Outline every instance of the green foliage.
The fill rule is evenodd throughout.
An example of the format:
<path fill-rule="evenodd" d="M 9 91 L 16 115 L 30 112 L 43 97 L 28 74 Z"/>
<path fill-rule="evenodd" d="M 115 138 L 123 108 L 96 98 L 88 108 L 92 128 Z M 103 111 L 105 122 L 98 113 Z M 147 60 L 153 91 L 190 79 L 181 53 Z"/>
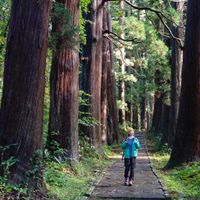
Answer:
<path fill-rule="evenodd" d="M 45 86 L 44 99 L 43 116 L 43 133 L 44 133 L 43 135 L 44 143 L 46 143 L 48 131 L 49 116 L 50 102 L 50 73 L 52 61 L 52 52 L 49 48 L 48 51 L 46 62 L 47 64 L 45 74 Z"/>
<path fill-rule="evenodd" d="M 118 41 L 120 40 L 114 39 L 115 47 L 115 63 L 117 83 L 118 88 L 121 80 L 125 80 L 125 97 L 126 101 L 125 106 L 118 101 L 118 108 L 126 109 L 126 102 L 133 103 L 140 105 L 143 96 L 145 97 L 148 101 L 157 90 L 166 95 L 165 96 L 165 103 L 169 105 L 170 103 L 170 85 L 171 73 L 169 62 L 169 50 L 157 28 L 159 27 L 154 24 L 159 24 L 157 16 L 153 13 L 134 10 L 126 4 L 124 12 L 119 9 L 119 4 L 115 3 L 112 6 L 113 32 L 119 35 L 124 34 L 125 39 L 135 39 L 131 42 Z M 147 1 L 134 1 L 135 4 L 142 7 L 149 7 L 154 9 L 161 10 L 172 21 L 172 13 L 174 10 L 167 2 L 155 1 L 145 0 Z M 156 74 L 157 69 L 160 71 L 160 85 L 155 84 Z M 120 64 L 121 60 L 123 61 L 126 67 L 126 72 L 122 74 Z M 122 25 L 118 20 L 120 16 L 124 16 Z M 126 56 L 122 59 L 123 54 Z M 118 90 L 118 97 L 120 91 Z M 167 10 L 163 10 L 165 7 Z"/>
<path fill-rule="evenodd" d="M 33 182 L 35 183 L 34 188 L 31 192 L 33 195 L 33 193 L 37 193 L 42 187 L 41 183 L 42 185 L 43 174 L 41 170 L 43 170 L 43 151 L 38 149 L 30 159 L 29 163 L 30 165 L 30 169 L 26 171 L 25 177 L 20 183 L 16 184 L 10 183 L 9 180 L 10 172 L 10 168 L 15 166 L 14 165 L 19 161 L 14 157 L 12 155 L 9 159 L 5 160 L 2 161 L 0 167 L 2 167 L 4 172 L 4 176 L 0 176 L 0 198 L 6 196 L 10 197 L 11 199 L 14 195 L 15 199 L 17 197 L 20 199 L 29 199 L 30 192 L 29 188 L 29 184 Z M 3 148 L 4 151 L 10 150 L 10 146 Z"/>
<path fill-rule="evenodd" d="M 8 151 L 14 146 L 15 146 L 15 144 L 11 144 L 11 145 L 4 146 L 0 146 L 0 152 L 1 160 L 0 167 L 2 171 L 3 169 L 4 177 L 5 180 L 8 179 L 10 172 L 10 168 L 14 166 L 13 165 L 18 161 L 15 157 L 12 156 L 6 159 L 5 158 L 4 156 L 7 152 Z"/>
<path fill-rule="evenodd" d="M 51 38 L 50 36 L 49 43 L 50 45 L 52 50 L 61 49 L 67 47 L 74 47 L 79 41 L 79 27 L 72 24 L 72 13 L 67 9 L 63 3 L 54 2 L 53 5 L 53 10 L 51 18 L 53 29 L 51 33 Z"/>
<path fill-rule="evenodd" d="M 60 163 L 47 161 L 45 171 L 45 181 L 46 187 L 48 191 L 48 195 L 47 199 L 57 199 L 61 200 L 70 199 L 68 200 L 80 199 L 86 194 L 90 187 L 92 183 L 96 181 L 102 170 L 106 167 L 111 164 L 111 161 L 107 160 L 106 157 L 101 154 L 97 155 L 96 149 L 94 153 L 94 149 L 85 139 L 81 139 L 81 158 L 80 162 L 72 165 L 67 162 Z M 109 152 L 108 148 L 105 148 L 105 153 L 102 154 L 105 155 Z M 104 148 L 103 151 L 104 153 Z"/>
<path fill-rule="evenodd" d="M 127 105 L 127 103 L 125 103 L 120 100 L 117 101 L 117 106 L 119 109 L 128 110 Z"/>
<path fill-rule="evenodd" d="M 179 167 L 169 170 L 163 170 L 166 165 L 169 159 L 170 153 L 170 151 L 166 145 L 162 147 L 160 147 L 159 143 L 159 139 L 158 137 L 154 138 L 151 134 L 149 137 L 148 135 L 148 147 L 150 150 L 150 157 L 154 167 L 156 170 L 157 174 L 158 174 L 167 190 L 174 200 L 186 200 L 190 199 L 192 200 L 196 200 L 200 198 L 200 162 L 195 162 L 183 165 L 184 166 Z"/>
<path fill-rule="evenodd" d="M 85 91 L 80 90 L 79 93 L 79 107 L 80 105 L 79 114 L 79 122 L 78 120 L 79 125 L 89 127 L 87 126 L 91 126 L 100 125 L 100 122 L 99 122 L 92 117 L 90 112 L 85 111 L 83 110 L 88 110 L 89 106 L 90 106 L 89 99 L 91 96 L 91 95 L 84 92 Z M 82 108 L 84 109 L 81 109 Z"/>
<path fill-rule="evenodd" d="M 10 196 L 8 197 L 14 196 L 12 197 L 16 199 L 20 199 L 24 200 L 29 198 L 26 198 L 28 193 L 28 189 L 24 187 L 20 184 L 12 184 L 8 183 L 7 179 L 5 177 L 1 177 L 0 175 L 0 198 L 5 199 L 9 199 L 5 196 Z"/>
<path fill-rule="evenodd" d="M 85 26 L 88 21 L 84 19 L 83 15 L 89 12 L 88 8 L 90 1 L 91 0 L 81 0 L 79 6 L 80 11 L 79 20 L 79 26 L 76 26 L 72 25 L 72 13 L 67 9 L 65 7 L 62 3 L 54 2 L 53 5 L 53 12 L 51 17 L 52 25 L 56 27 L 52 30 L 51 35 L 49 42 L 52 49 L 54 50 L 57 48 L 63 49 L 62 48 L 67 46 L 69 47 L 73 47 L 79 44 L 86 44 L 86 37 Z M 56 25 L 59 24 L 63 24 L 59 26 Z M 62 37 L 62 41 L 60 41 L 61 36 Z"/>
<path fill-rule="evenodd" d="M 2 0 L 0 2 L 0 101 L 1 99 L 2 94 L 3 80 L 4 62 L 5 55 L 6 43 L 6 38 L 8 30 L 9 21 L 10 9 L 11 5 L 11 1 L 9 0 L 2 1 Z"/>
<path fill-rule="evenodd" d="M 99 157 L 100 155 L 95 147 L 90 144 L 90 139 L 86 136 L 81 136 L 80 139 L 80 152 L 81 158 L 89 157 L 92 158 L 101 158 Z"/>
<path fill-rule="evenodd" d="M 81 0 L 80 3 L 80 28 L 79 32 L 81 44 L 85 45 L 86 43 L 86 32 L 85 27 L 86 23 L 91 23 L 89 22 L 88 21 L 84 19 L 84 14 L 88 13 L 89 12 L 88 7 L 89 7 L 89 3 L 92 1 L 89 0 Z"/>

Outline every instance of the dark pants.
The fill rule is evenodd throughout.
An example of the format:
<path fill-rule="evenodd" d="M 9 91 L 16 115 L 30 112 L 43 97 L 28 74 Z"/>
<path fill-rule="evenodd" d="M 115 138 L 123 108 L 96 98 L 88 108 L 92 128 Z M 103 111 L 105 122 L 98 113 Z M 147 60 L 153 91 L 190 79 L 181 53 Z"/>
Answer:
<path fill-rule="evenodd" d="M 126 178 L 128 178 L 129 170 L 130 172 L 129 179 L 134 179 L 134 171 L 136 163 L 136 157 L 131 157 L 130 159 L 126 158 L 124 160 L 125 169 L 124 176 Z"/>

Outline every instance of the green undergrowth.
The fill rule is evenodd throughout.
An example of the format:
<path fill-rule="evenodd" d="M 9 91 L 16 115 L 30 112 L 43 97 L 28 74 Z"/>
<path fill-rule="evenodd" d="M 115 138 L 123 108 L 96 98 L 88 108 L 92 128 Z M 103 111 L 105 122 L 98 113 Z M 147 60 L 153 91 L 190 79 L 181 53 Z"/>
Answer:
<path fill-rule="evenodd" d="M 104 169 L 105 169 L 113 162 L 107 157 L 113 154 L 110 147 L 104 146 L 101 153 L 91 153 L 91 149 L 87 155 L 87 150 L 89 150 L 89 146 L 87 147 L 83 147 L 87 149 L 86 152 L 82 151 L 82 155 L 79 163 L 71 165 L 68 163 L 59 163 L 51 161 L 47 162 L 47 166 L 45 172 L 45 181 L 48 192 L 48 197 L 46 198 L 53 200 L 53 199 L 57 200 L 77 200 L 82 198 L 89 190 L 92 184 L 98 180 L 98 178 Z"/>
<path fill-rule="evenodd" d="M 150 154 L 150 158 L 155 169 L 163 184 L 172 198 L 172 199 L 179 200 L 200 200 L 200 162 L 193 162 L 168 170 L 163 169 L 166 165 L 169 159 L 170 155 L 170 149 L 167 148 L 167 145 L 160 146 L 159 143 L 159 137 L 155 138 L 154 136 L 150 135 L 147 138 L 148 147 Z"/>
<path fill-rule="evenodd" d="M 48 191 L 48 198 L 51 199 L 56 199 L 63 200 L 70 199 L 68 200 L 80 199 L 89 189 L 91 185 L 91 183 L 95 181 L 99 175 L 102 170 L 107 167 L 110 163 L 108 160 L 104 159 L 89 158 L 85 158 L 78 163 L 72 167 L 67 164 L 60 164 L 53 162 L 49 162 L 47 167 L 45 171 L 45 180 Z"/>
<path fill-rule="evenodd" d="M 108 157 L 116 154 L 112 150 L 113 147 L 106 146 L 102 147 L 101 151 L 98 151 L 93 147 L 86 141 L 82 140 L 80 147 L 80 161 L 76 163 L 70 164 L 70 162 L 61 160 L 55 156 L 53 160 L 51 156 L 45 156 L 44 181 L 46 190 L 46 194 L 43 198 L 47 200 L 78 200 L 82 198 L 88 192 L 90 188 L 99 178 L 102 171 L 112 164 L 113 161 Z M 0 199 L 5 197 L 17 199 L 30 199 L 29 197 L 27 188 L 21 185 L 17 185 L 9 184 L 6 177 L 0 177 Z"/>

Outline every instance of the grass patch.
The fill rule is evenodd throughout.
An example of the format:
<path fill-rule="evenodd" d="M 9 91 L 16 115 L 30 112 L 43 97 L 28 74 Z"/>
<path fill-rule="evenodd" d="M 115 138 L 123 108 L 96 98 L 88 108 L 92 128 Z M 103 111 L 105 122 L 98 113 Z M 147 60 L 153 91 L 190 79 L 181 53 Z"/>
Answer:
<path fill-rule="evenodd" d="M 55 200 L 78 200 L 85 195 L 91 186 L 91 185 L 100 175 L 103 169 L 109 166 L 112 162 L 105 156 L 100 155 L 97 157 L 88 157 L 82 158 L 80 162 L 72 166 L 67 163 L 65 163 L 47 162 L 47 166 L 44 174 L 46 186 L 48 190 L 48 199 Z M 104 147 L 105 153 L 103 154 L 111 154 L 108 147 Z"/>
<path fill-rule="evenodd" d="M 180 166 L 170 170 L 164 170 L 164 168 L 168 161 L 170 156 L 170 149 L 167 148 L 165 144 L 163 148 L 159 146 L 159 139 L 151 135 L 151 136 L 147 137 L 147 144 L 150 151 L 150 158 L 157 173 L 160 178 L 167 189 L 172 198 L 172 199 L 179 200 L 200 200 L 200 162 L 194 162 Z"/>

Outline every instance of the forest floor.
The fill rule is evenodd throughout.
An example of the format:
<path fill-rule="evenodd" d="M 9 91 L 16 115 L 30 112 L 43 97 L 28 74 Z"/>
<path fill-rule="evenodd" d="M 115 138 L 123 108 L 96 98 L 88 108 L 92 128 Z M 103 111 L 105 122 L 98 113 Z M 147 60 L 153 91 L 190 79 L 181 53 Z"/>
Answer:
<path fill-rule="evenodd" d="M 150 200 L 169 199 L 166 194 L 160 181 L 155 173 L 152 168 L 150 160 L 147 153 L 145 142 L 144 134 L 139 133 L 135 136 L 140 140 L 141 148 L 136 162 L 135 177 L 133 186 L 124 186 L 124 165 L 122 160 L 120 156 L 117 157 L 115 161 L 113 165 L 108 168 L 105 174 L 98 184 L 97 184 L 89 198 L 90 200 L 105 199 L 135 199 L 139 200 L 146 199 Z"/>

